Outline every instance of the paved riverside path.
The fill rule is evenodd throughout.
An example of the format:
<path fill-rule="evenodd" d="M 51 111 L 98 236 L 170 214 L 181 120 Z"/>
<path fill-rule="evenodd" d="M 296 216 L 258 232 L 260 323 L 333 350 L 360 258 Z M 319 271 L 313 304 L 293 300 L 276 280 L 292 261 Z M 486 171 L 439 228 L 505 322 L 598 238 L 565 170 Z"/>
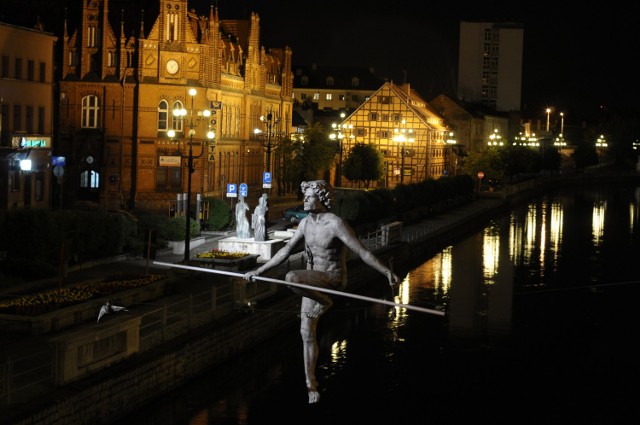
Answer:
<path fill-rule="evenodd" d="M 415 238 L 433 238 L 454 231 L 471 218 L 492 213 L 505 204 L 505 199 L 497 197 L 483 197 L 477 198 L 470 202 L 438 213 L 428 218 L 403 226 L 403 241 L 410 241 Z M 70 272 L 66 283 L 71 284 L 108 276 L 112 274 L 133 273 L 159 273 L 168 271 L 165 266 L 155 265 L 153 260 L 148 261 L 142 257 L 131 258 L 124 256 L 122 257 L 89 264 L 84 267 Z M 268 233 L 272 236 L 273 231 L 284 229 L 289 223 L 281 218 L 283 210 L 300 202 L 292 198 L 269 210 L 271 214 L 269 221 Z M 223 238 L 235 236 L 235 231 L 205 234 L 205 243 L 191 249 L 190 258 L 194 258 L 197 253 L 208 251 L 218 247 L 218 241 Z M 169 249 L 158 250 L 155 261 L 178 264 L 184 261 L 184 254 L 175 254 Z"/>
<path fill-rule="evenodd" d="M 433 238 L 453 231 L 471 218 L 498 210 L 506 202 L 500 196 L 477 198 L 470 202 L 441 212 L 430 217 L 407 225 L 403 223 L 403 241 L 410 241 L 416 238 Z M 167 271 L 167 267 L 154 264 L 154 260 L 124 255 L 118 257 L 99 260 L 86 263 L 70 268 L 67 277 L 63 280 L 63 285 L 70 285 L 127 273 L 137 274 L 154 273 L 162 273 Z M 271 239 L 275 230 L 283 230 L 289 223 L 282 218 L 284 210 L 289 207 L 301 203 L 294 196 L 274 201 L 274 205 L 270 206 L 268 234 Z M 205 242 L 199 246 L 193 247 L 190 251 L 190 258 L 194 258 L 197 253 L 208 251 L 218 247 L 218 241 L 223 238 L 235 236 L 235 229 L 224 232 L 218 232 L 204 233 Z M 167 248 L 157 251 L 155 260 L 159 262 L 178 264 L 183 262 L 185 254 L 174 254 L 171 249 Z M 59 283 L 57 278 L 33 283 L 34 287 L 45 288 L 56 288 Z M 1 295 L 7 295 L 11 292 L 11 288 L 3 288 Z M 0 335 L 0 343 L 4 342 Z"/>

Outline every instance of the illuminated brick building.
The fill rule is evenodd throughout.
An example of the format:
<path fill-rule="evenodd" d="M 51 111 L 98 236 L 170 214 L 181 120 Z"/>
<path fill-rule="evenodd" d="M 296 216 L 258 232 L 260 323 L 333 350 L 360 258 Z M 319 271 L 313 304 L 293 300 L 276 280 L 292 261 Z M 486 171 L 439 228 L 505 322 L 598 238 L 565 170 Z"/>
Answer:
<path fill-rule="evenodd" d="M 263 173 L 267 168 L 263 136 L 253 131 L 264 126 L 259 117 L 271 112 L 276 117 L 270 129 L 274 138 L 291 133 L 293 76 L 291 72 L 292 51 L 288 47 L 267 49 L 260 44 L 260 18 L 253 13 L 248 20 L 221 20 L 214 5 L 204 17 L 189 9 L 188 0 L 158 0 L 159 12 L 151 23 L 141 10 L 139 27 L 131 31 L 136 35 L 126 35 L 124 11 L 117 24 L 112 23 L 108 0 L 83 0 L 81 19 L 74 31 L 70 31 L 70 22 L 65 22 L 60 88 L 60 140 L 55 153 L 68 157 L 64 192 L 67 206 L 79 201 L 91 201 L 108 208 L 168 210 L 187 189 L 189 143 L 193 142 L 192 204 L 198 195 L 205 197 L 223 197 L 228 183 L 246 183 L 252 193 L 262 189 Z M 173 116 L 175 108 L 186 110 L 187 116 Z M 209 118 L 197 114 L 206 109 L 213 113 Z M 215 131 L 213 142 L 207 139 L 207 131 Z M 196 90 L 194 97 L 189 94 L 190 88 Z"/>

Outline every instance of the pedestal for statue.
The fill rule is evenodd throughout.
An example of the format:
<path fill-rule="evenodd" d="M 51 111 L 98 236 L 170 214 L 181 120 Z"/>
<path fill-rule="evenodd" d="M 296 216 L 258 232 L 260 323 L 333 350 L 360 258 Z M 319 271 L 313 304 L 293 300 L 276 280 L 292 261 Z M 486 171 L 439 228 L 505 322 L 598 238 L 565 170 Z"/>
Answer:
<path fill-rule="evenodd" d="M 284 239 L 286 241 L 292 237 L 296 230 L 297 229 L 289 229 L 285 230 L 275 230 L 273 234 L 274 234 L 275 239 L 276 238 Z"/>
<path fill-rule="evenodd" d="M 228 237 L 218 241 L 218 249 L 230 252 L 241 252 L 259 255 L 258 261 L 266 261 L 272 258 L 275 253 L 285 245 L 285 241 L 282 239 L 272 239 L 264 241 L 255 241 L 254 238 L 248 238 Z"/>

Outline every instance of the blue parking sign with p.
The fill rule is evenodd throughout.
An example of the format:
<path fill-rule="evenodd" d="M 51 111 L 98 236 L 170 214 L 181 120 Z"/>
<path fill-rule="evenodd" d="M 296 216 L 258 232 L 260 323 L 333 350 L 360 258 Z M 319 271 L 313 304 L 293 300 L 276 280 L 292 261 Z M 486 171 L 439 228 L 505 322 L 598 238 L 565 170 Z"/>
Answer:
<path fill-rule="evenodd" d="M 227 197 L 237 197 L 237 185 L 234 183 L 231 183 L 227 184 Z"/>
<path fill-rule="evenodd" d="M 263 188 L 271 188 L 272 178 L 272 173 L 270 172 L 264 172 L 263 175 Z"/>

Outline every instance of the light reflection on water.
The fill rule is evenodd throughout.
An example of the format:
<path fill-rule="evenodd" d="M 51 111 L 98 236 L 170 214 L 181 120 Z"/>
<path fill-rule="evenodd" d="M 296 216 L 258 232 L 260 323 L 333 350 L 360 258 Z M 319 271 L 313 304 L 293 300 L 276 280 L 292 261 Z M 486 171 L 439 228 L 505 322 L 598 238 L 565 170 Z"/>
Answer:
<path fill-rule="evenodd" d="M 320 406 L 306 407 L 301 346 L 297 332 L 255 352 L 256 360 L 239 361 L 235 375 L 220 388 L 221 377 L 217 375 L 204 380 L 210 384 L 217 382 L 216 392 L 202 383 L 202 390 L 183 391 L 180 396 L 191 409 L 178 409 L 174 399 L 174 422 L 162 421 L 172 415 L 156 414 L 150 423 L 228 424 L 289 423 L 455 423 L 456 419 L 495 420 L 507 418 L 515 423 L 550 423 L 553 419 L 571 423 L 609 423 L 617 413 L 640 419 L 639 411 L 629 411 L 635 404 L 622 402 L 624 395 L 636 392 L 628 386 L 640 378 L 637 366 L 638 350 L 632 340 L 640 323 L 635 313 L 640 277 L 636 259 L 640 258 L 640 188 L 618 190 L 587 190 L 576 193 L 558 193 L 540 197 L 489 222 L 483 228 L 406 271 L 394 297 L 396 302 L 432 308 L 436 305 L 448 312 L 444 320 L 411 310 L 354 302 L 335 309 L 331 323 L 321 321 L 318 375 L 324 395 Z M 624 291 L 622 300 L 611 286 Z"/>

